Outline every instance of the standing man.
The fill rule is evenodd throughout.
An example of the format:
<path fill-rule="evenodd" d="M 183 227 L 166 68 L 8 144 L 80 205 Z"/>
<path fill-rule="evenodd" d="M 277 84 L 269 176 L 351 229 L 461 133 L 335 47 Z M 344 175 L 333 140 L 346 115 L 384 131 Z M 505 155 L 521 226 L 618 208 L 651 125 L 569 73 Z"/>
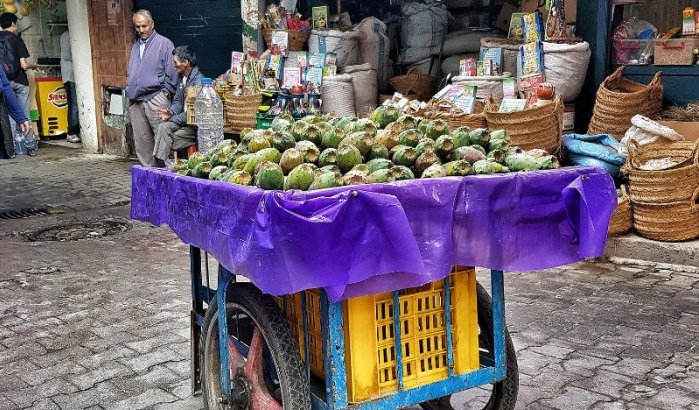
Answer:
<path fill-rule="evenodd" d="M 24 117 L 29 117 L 29 83 L 25 70 L 36 69 L 36 66 L 29 63 L 27 59 L 30 55 L 24 42 L 18 35 L 17 16 L 12 13 L 2 13 L 0 16 L 0 27 L 2 30 L 0 33 L 0 59 L 6 75 L 24 112 Z M 10 122 L 14 139 L 21 141 L 23 138 L 27 148 L 27 154 L 31 156 L 36 156 L 38 152 L 38 143 L 32 131 L 28 133 L 23 133 L 18 122 L 14 120 Z"/>
<path fill-rule="evenodd" d="M 70 36 L 69 31 L 65 31 L 60 37 L 61 65 L 61 74 L 68 101 L 68 132 L 67 141 L 73 143 L 80 143 L 79 130 L 79 124 L 76 87 L 73 72 L 72 55 L 70 43 Z"/>
<path fill-rule="evenodd" d="M 163 123 L 159 125 L 155 138 L 155 146 L 153 154 L 159 162 L 167 160 L 172 150 L 180 150 L 195 145 L 197 135 L 195 127 L 187 125 L 187 115 L 184 104 L 190 87 L 199 86 L 204 75 L 198 70 L 196 56 L 192 47 L 185 45 L 176 48 L 173 52 L 173 64 L 180 78 L 172 104 L 169 109 L 160 110 L 159 116 Z"/>
<path fill-rule="evenodd" d="M 148 10 L 139 10 L 133 16 L 133 23 L 139 38 L 133 46 L 129 60 L 127 94 L 130 102 L 129 114 L 133 130 L 136 153 L 140 163 L 144 166 L 153 167 L 157 165 L 153 155 L 154 145 L 154 134 L 161 123 L 160 112 L 170 106 L 170 100 L 176 89 L 177 83 L 177 73 L 173 65 L 172 56 L 174 45 L 170 40 L 155 31 L 153 18 Z"/>

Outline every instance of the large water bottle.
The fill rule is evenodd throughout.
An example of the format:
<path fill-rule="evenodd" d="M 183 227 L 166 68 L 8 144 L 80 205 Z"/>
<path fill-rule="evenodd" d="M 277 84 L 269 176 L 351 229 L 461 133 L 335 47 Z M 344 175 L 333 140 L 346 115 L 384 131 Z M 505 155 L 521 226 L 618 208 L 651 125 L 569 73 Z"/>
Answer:
<path fill-rule="evenodd" d="M 217 93 L 212 86 L 212 80 L 209 78 L 202 78 L 201 83 L 202 88 L 195 101 L 195 116 L 198 129 L 197 139 L 199 151 L 205 152 L 216 146 L 218 143 L 224 139 L 223 125 L 224 121 L 223 116 L 223 104 Z"/>
<path fill-rule="evenodd" d="M 24 136 L 22 132 L 19 132 L 14 134 L 14 145 L 15 155 L 27 155 L 27 151 L 28 153 L 26 142 Z"/>

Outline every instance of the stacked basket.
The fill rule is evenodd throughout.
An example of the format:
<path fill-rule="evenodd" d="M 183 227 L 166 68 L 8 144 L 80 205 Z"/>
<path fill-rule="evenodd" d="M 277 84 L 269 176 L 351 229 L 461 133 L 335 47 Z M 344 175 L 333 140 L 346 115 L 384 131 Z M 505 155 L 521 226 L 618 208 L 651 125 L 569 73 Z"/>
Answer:
<path fill-rule="evenodd" d="M 623 66 L 614 73 L 605 79 L 598 90 L 592 117 L 588 131 L 589 135 L 610 134 L 620 140 L 631 126 L 631 118 L 639 114 L 652 119 L 658 116 L 662 109 L 663 96 L 662 73 L 658 72 L 649 84 L 645 85 L 622 78 Z"/>
<path fill-rule="evenodd" d="M 631 202 L 626 186 L 621 186 L 621 194 L 618 198 L 618 205 L 611 219 L 609 229 L 609 235 L 621 235 L 626 233 L 633 228 L 633 219 Z"/>
<path fill-rule="evenodd" d="M 233 92 L 227 92 L 225 99 L 225 126 L 232 128 L 233 132 L 239 132 L 245 128 L 255 128 L 257 124 L 257 119 L 256 115 L 263 96 L 259 93 L 248 95 L 237 95 Z"/>
<path fill-rule="evenodd" d="M 629 161 L 628 166 L 630 185 L 630 195 L 634 211 L 634 227 L 639 234 L 650 239 L 665 241 L 683 241 L 699 238 L 699 142 L 654 143 L 640 146 L 633 141 L 629 149 Z M 659 170 L 642 169 L 644 164 L 652 160 L 661 160 L 670 158 L 675 165 Z"/>

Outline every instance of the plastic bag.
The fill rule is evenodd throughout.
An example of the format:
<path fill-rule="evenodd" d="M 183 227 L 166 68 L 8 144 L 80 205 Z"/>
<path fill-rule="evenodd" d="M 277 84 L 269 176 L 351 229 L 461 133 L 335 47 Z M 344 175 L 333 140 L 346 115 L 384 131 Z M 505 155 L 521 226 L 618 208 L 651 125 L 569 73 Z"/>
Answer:
<path fill-rule="evenodd" d="M 628 146 L 631 140 L 637 141 L 640 145 L 644 145 L 662 140 L 675 141 L 683 141 L 684 137 L 671 128 L 662 125 L 642 115 L 636 115 L 631 119 L 632 125 L 621 140 L 621 144 L 620 153 L 625 156 L 628 156 Z"/>
<path fill-rule="evenodd" d="M 582 166 L 593 166 L 605 169 L 610 175 L 615 176 L 619 174 L 621 167 L 626 162 L 626 158 L 620 154 L 621 144 L 612 136 L 608 134 L 593 135 L 575 134 L 564 135 L 564 146 L 568 154 L 568 158 L 573 165 Z"/>

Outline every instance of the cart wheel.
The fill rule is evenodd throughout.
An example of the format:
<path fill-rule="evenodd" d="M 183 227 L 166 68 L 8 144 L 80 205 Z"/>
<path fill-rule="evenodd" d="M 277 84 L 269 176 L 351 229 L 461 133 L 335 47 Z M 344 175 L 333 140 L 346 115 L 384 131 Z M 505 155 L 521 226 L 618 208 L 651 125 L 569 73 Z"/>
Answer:
<path fill-rule="evenodd" d="M 227 404 L 222 401 L 219 351 L 218 324 L 218 308 L 215 297 L 207 310 L 201 342 L 202 390 L 206 409 L 244 410 L 311 409 L 311 401 L 309 381 L 299 355 L 299 349 L 286 321 L 272 298 L 263 294 L 251 284 L 231 284 L 228 292 L 227 313 L 230 337 L 228 349 L 230 354 L 231 390 L 228 394 L 230 399 Z"/>
<path fill-rule="evenodd" d="M 493 384 L 489 389 L 490 398 L 481 398 L 485 403 L 483 410 L 513 410 L 517 401 L 519 378 L 518 366 L 514 347 L 508 330 L 505 328 L 506 342 L 506 360 L 507 372 L 506 377 L 503 381 Z M 492 298 L 481 285 L 477 283 L 477 301 L 479 332 L 479 349 L 481 355 L 494 360 L 493 345 Z M 453 410 L 450 401 L 451 396 L 446 396 L 439 399 L 426 402 L 419 405 L 426 410 Z"/>

